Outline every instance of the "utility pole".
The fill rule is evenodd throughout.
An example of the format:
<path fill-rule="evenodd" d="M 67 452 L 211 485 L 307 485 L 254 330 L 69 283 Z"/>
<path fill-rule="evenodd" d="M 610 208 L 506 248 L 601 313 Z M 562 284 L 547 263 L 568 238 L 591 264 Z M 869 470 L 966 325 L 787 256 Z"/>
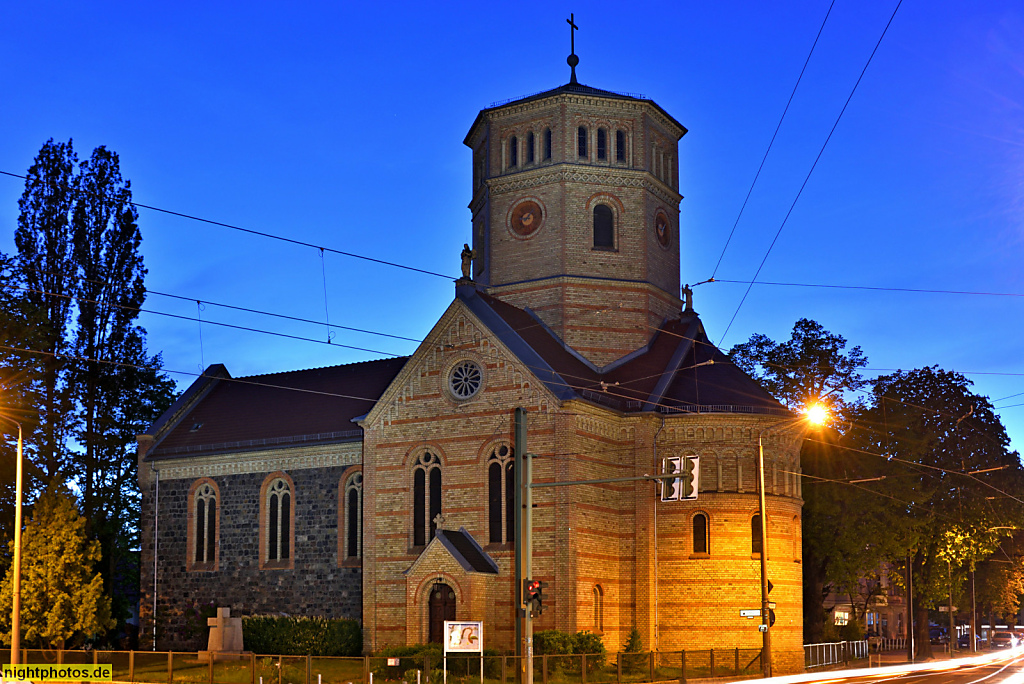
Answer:
<path fill-rule="evenodd" d="M 911 556 L 908 554 L 906 561 L 907 575 L 907 617 L 908 651 L 908 661 L 913 663 L 915 654 L 913 614 L 912 596 L 913 592 L 912 586 L 912 569 Z"/>
<path fill-rule="evenodd" d="M 532 579 L 532 491 L 530 486 L 532 482 L 532 460 L 527 453 L 527 416 L 524 408 L 516 407 L 515 412 L 514 452 L 516 476 L 518 483 L 515 496 L 518 513 L 516 520 L 516 597 L 517 655 L 521 656 L 521 672 L 520 683 L 525 684 L 533 684 L 533 643 L 532 606 L 525 606 L 523 592 L 524 580 Z M 523 619 L 523 627 L 520 633 L 520 615 Z"/>
<path fill-rule="evenodd" d="M 955 616 L 953 610 L 953 587 L 951 577 L 951 562 L 947 560 L 947 573 L 949 588 L 949 626 L 948 645 L 950 657 L 953 658 L 954 639 L 955 637 Z"/>
<path fill-rule="evenodd" d="M 971 617 L 970 630 L 971 652 L 977 652 L 976 600 L 975 595 L 975 571 L 972 564 L 972 568 L 970 572 L 971 584 Z"/>

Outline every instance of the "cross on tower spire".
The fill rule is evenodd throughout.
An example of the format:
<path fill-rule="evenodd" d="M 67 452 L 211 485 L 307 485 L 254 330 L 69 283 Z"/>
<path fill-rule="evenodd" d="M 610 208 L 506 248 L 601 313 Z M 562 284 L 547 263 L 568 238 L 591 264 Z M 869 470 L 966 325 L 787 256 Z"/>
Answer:
<path fill-rule="evenodd" d="M 578 26 L 574 22 L 574 14 L 570 13 L 570 18 L 566 20 L 571 28 L 570 34 L 571 38 L 571 54 L 567 59 L 567 63 L 571 68 L 571 77 L 570 84 L 578 84 L 575 69 L 579 62 L 579 58 L 575 54 L 574 41 L 575 31 L 578 30 Z"/>

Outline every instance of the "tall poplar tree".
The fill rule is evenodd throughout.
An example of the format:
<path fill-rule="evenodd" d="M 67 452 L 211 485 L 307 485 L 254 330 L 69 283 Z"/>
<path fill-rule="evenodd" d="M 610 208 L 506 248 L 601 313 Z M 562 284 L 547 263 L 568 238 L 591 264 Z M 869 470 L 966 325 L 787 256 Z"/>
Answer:
<path fill-rule="evenodd" d="M 37 337 L 20 342 L 24 348 L 37 350 L 27 383 L 39 413 L 31 453 L 38 475 L 37 490 L 63 478 L 77 487 L 89 535 L 100 542 L 102 579 L 119 617 L 127 617 L 128 596 L 137 569 L 131 549 L 137 548 L 140 496 L 137 488 L 135 438 L 173 401 L 174 385 L 161 371 L 160 355 L 150 356 L 145 347 L 145 330 L 136 322 L 145 297 L 145 268 L 140 251 L 141 237 L 129 182 L 121 177 L 118 154 L 100 146 L 80 166 L 70 143 L 46 142 L 28 173 L 16 239 L 18 249 L 17 272 L 27 311 L 41 321 Z"/>
<path fill-rule="evenodd" d="M 78 189 L 77 158 L 71 142 L 55 143 L 52 139 L 45 143 L 28 171 L 23 194 L 19 201 L 20 212 L 15 237 L 18 270 L 26 309 L 38 326 L 36 333 L 28 342 L 39 351 L 33 376 L 25 385 L 38 414 L 33 437 L 33 459 L 44 481 L 48 482 L 66 469 L 68 457 L 68 439 L 76 421 L 69 379 L 67 354 L 73 344 L 69 331 L 78 283 L 77 271 L 73 258 L 71 219 Z"/>

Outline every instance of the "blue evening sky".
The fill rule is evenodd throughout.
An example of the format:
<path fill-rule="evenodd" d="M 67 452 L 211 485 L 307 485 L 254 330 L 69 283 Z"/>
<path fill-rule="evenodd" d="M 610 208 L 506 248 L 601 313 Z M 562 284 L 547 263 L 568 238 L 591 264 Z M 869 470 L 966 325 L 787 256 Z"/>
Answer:
<path fill-rule="evenodd" d="M 580 82 L 651 97 L 690 129 L 680 146 L 682 281 L 709 279 L 829 2 L 390 3 L 40 2 L 3 3 L 0 43 L 0 170 L 23 174 L 45 139 L 73 140 L 81 157 L 102 143 L 117 151 L 137 202 L 455 276 L 463 242 L 469 241 L 470 152 L 461 142 L 478 110 L 496 101 L 552 88 L 568 81 L 568 12 L 576 13 Z M 759 277 L 763 281 L 1024 294 L 1024 7 L 1013 1 L 966 2 L 905 0 Z M 329 347 L 323 321 L 420 339 L 454 297 L 452 280 L 364 262 L 189 220 L 140 208 L 149 289 L 189 300 L 150 294 L 147 310 L 195 319 L 198 299 L 320 321 L 319 326 L 205 305 L 203 319 L 313 339 L 298 340 L 144 313 L 150 350 L 162 352 L 166 367 L 184 388 L 203 365 L 222 361 L 235 376 L 337 364 L 381 356 L 339 345 L 400 354 L 413 352 L 416 343 L 338 329 Z M 756 332 L 786 340 L 796 318 L 810 317 L 863 348 L 873 373 L 934 364 L 968 374 L 978 391 L 997 401 L 1016 448 L 1024 446 L 1023 297 L 816 289 L 755 285 L 721 345 L 725 350 Z M 771 155 L 716 277 L 750 281 L 893 9 L 896 0 L 837 0 Z M 745 287 L 721 282 L 697 287 L 695 303 L 713 340 L 722 338 Z M 0 250 L 11 251 L 21 180 L 0 176 Z"/>

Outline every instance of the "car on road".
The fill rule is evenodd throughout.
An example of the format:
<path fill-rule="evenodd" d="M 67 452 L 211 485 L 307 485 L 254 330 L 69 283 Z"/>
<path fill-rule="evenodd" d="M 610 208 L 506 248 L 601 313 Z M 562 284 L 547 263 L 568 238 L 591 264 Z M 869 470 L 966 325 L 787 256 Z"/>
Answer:
<path fill-rule="evenodd" d="M 998 631 L 993 634 L 991 642 L 993 649 L 1015 648 L 1020 643 L 1014 632 L 1004 631 Z"/>
<path fill-rule="evenodd" d="M 940 645 L 948 643 L 948 638 L 945 631 L 939 628 L 932 627 L 929 631 L 929 639 L 931 644 L 936 645 Z"/>
<path fill-rule="evenodd" d="M 958 647 L 962 649 L 970 649 L 970 633 L 964 633 L 958 639 Z M 982 649 L 984 645 L 984 642 L 980 635 L 975 634 L 977 649 Z"/>

